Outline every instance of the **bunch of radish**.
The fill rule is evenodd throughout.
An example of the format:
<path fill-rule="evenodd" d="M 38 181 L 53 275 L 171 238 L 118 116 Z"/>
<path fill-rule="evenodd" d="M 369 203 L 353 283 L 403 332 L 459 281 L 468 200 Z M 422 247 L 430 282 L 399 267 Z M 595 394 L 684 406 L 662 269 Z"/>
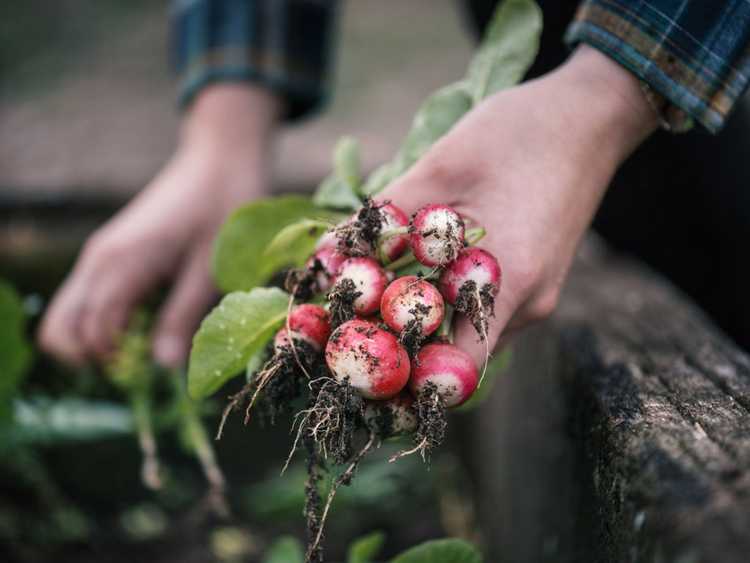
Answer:
<path fill-rule="evenodd" d="M 295 415 L 296 441 L 289 458 L 300 445 L 307 451 L 309 477 L 306 508 L 310 538 L 307 561 L 321 561 L 320 542 L 324 521 L 337 487 L 350 481 L 361 458 L 383 440 L 398 435 L 412 435 L 416 445 L 391 459 L 418 452 L 425 458 L 442 442 L 446 428 L 445 409 L 466 403 L 480 383 L 479 370 L 472 357 L 452 343 L 454 313 L 466 315 L 483 341 L 502 277 L 498 261 L 487 251 L 470 245 L 484 234 L 481 228 L 467 229 L 464 219 L 449 206 L 430 203 L 409 217 L 393 203 L 367 201 L 356 215 L 323 235 L 304 268 L 290 272 L 285 284 L 292 297 L 286 323 L 273 338 L 273 356 L 230 403 L 227 413 L 249 397 L 248 417 L 253 406 L 273 416 L 281 410 L 289 410 L 305 386 L 309 389 L 307 406 Z M 334 482 L 324 507 L 317 495 L 317 483 L 326 459 L 349 466 Z M 365 447 L 354 447 L 366 437 Z"/>

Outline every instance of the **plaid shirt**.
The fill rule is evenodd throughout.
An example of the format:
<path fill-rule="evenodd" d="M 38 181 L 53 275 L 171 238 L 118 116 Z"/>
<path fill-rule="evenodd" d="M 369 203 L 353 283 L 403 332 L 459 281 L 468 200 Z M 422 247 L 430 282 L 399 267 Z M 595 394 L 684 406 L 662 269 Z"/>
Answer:
<path fill-rule="evenodd" d="M 722 127 L 732 108 L 747 87 L 750 74 L 750 2 L 743 0 L 584 0 L 566 34 L 568 44 L 586 43 L 600 50 L 624 66 L 672 104 L 667 116 L 679 130 L 690 117 L 714 133 Z M 290 118 L 302 116 L 318 108 L 327 97 L 330 65 L 329 48 L 334 32 L 337 0 L 176 0 L 173 11 L 173 51 L 175 65 L 182 76 L 180 100 L 184 106 L 206 84 L 219 80 L 252 80 L 267 86 L 283 95 L 287 101 Z"/>
<path fill-rule="evenodd" d="M 328 74 L 330 62 L 329 45 L 334 34 L 336 0 L 176 0 L 172 7 L 171 51 L 173 64 L 181 76 L 179 100 L 181 106 L 187 105 L 199 90 L 210 83 L 218 81 L 253 81 L 268 87 L 282 95 L 287 103 L 287 119 L 293 119 L 309 113 L 320 106 L 327 96 Z"/>

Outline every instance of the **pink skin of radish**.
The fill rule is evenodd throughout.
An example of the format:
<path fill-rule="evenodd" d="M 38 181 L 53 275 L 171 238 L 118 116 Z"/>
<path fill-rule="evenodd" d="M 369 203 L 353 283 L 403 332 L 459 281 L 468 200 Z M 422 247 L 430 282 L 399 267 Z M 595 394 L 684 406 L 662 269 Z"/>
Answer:
<path fill-rule="evenodd" d="M 378 433 L 384 431 L 383 424 L 384 420 L 388 422 L 388 436 L 382 436 L 387 437 L 411 433 L 416 430 L 418 422 L 413 406 L 414 400 L 409 393 L 403 391 L 391 399 L 380 401 L 367 401 L 364 412 L 364 418 L 367 425 Z"/>
<path fill-rule="evenodd" d="M 445 407 L 452 407 L 459 406 L 471 397 L 477 387 L 479 379 L 477 367 L 469 355 L 454 345 L 445 343 L 433 343 L 423 347 L 417 355 L 409 384 L 411 392 L 417 396 L 427 383 L 433 383 L 437 388 L 437 392 L 443 399 Z"/>
<path fill-rule="evenodd" d="M 385 261 L 390 262 L 395 260 L 401 256 L 407 249 L 409 245 L 409 235 L 405 233 L 385 237 L 380 244 L 378 249 L 379 255 Z M 399 208 L 391 203 L 387 203 L 379 207 L 383 221 L 381 229 L 381 235 L 386 234 L 392 230 L 408 226 L 409 222 L 408 216 Z"/>
<path fill-rule="evenodd" d="M 362 293 L 354 301 L 353 305 L 355 313 L 360 316 L 367 316 L 378 311 L 381 298 L 388 283 L 386 274 L 375 259 L 368 257 L 354 257 L 346 260 L 341 266 L 336 281 L 337 285 L 343 279 L 350 279 L 354 284 L 356 291 Z"/>
<path fill-rule="evenodd" d="M 464 242 L 464 223 L 460 216 L 449 206 L 438 204 L 429 204 L 419 209 L 413 216 L 410 225 L 410 241 L 413 253 L 418 261 L 422 264 L 429 267 L 437 267 L 445 265 L 455 259 Z"/>
<path fill-rule="evenodd" d="M 495 296 L 499 290 L 501 281 L 501 268 L 496 258 L 488 252 L 480 248 L 474 247 L 469 247 L 460 251 L 458 257 L 446 267 L 439 281 L 440 290 L 448 303 L 455 304 L 462 286 L 467 282 L 474 281 L 478 290 L 483 290 L 486 286 L 490 286 L 490 292 Z"/>
<path fill-rule="evenodd" d="M 380 306 L 381 315 L 385 323 L 393 330 L 398 333 L 404 330 L 415 318 L 421 327 L 421 334 L 425 336 L 430 335 L 438 329 L 443 320 L 444 314 L 444 300 L 439 291 L 430 283 L 415 276 L 403 276 L 390 283 L 383 294 Z"/>
<path fill-rule="evenodd" d="M 334 230 L 329 230 L 322 235 L 318 240 L 315 247 L 315 251 L 329 248 L 336 248 L 338 244 L 338 239 L 336 234 Z"/>
<path fill-rule="evenodd" d="M 398 342 L 396 337 L 372 323 L 359 319 L 354 319 L 342 324 L 332 333 L 325 350 L 326 363 L 337 381 L 342 382 L 347 379 L 350 385 L 358 391 L 364 398 L 380 400 L 392 398 L 398 394 L 407 384 L 411 367 L 407 352 Z"/>
<path fill-rule="evenodd" d="M 313 268 L 317 260 L 323 270 L 316 272 L 315 278 L 319 291 L 324 292 L 328 291 L 333 284 L 339 272 L 342 265 L 348 258 L 337 251 L 335 246 L 326 246 L 317 250 L 307 262 L 306 267 L 309 269 Z"/>
<path fill-rule="evenodd" d="M 287 323 L 293 338 L 306 342 L 316 350 L 321 350 L 325 347 L 331 332 L 331 326 L 328 312 L 321 306 L 310 304 L 302 304 L 293 308 L 289 316 Z M 289 345 L 287 326 L 278 331 L 274 339 L 274 348 L 277 353 L 283 347 Z"/>

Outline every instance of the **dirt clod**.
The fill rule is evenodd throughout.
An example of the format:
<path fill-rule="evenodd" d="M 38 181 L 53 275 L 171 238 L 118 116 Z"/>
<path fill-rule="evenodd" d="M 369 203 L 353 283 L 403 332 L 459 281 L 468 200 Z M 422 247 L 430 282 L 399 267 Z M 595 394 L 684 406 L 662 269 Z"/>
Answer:
<path fill-rule="evenodd" d="M 338 252 L 351 256 L 369 256 L 375 253 L 379 236 L 383 226 L 384 218 L 380 208 L 385 204 L 376 204 L 368 197 L 353 219 L 337 227 L 335 231 L 338 241 Z"/>
<path fill-rule="evenodd" d="M 337 282 L 327 296 L 330 306 L 331 324 L 334 329 L 345 322 L 355 318 L 354 303 L 357 298 L 362 295 L 362 292 L 358 291 L 354 282 L 348 278 L 344 278 L 337 281 Z"/>

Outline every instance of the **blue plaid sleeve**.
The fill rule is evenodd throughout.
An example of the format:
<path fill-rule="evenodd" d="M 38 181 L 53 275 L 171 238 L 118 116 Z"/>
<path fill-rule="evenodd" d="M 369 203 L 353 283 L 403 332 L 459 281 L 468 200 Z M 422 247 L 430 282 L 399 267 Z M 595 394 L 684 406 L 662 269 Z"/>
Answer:
<path fill-rule="evenodd" d="M 746 0 L 706 1 L 674 0 L 584 0 L 567 32 L 566 39 L 569 44 L 584 42 L 602 51 L 627 68 L 672 104 L 673 118 L 677 120 L 680 115 L 689 116 L 712 132 L 720 131 L 735 104 L 747 88 L 750 74 L 750 3 Z"/>
<path fill-rule="evenodd" d="M 334 30 L 337 0 L 177 0 L 173 3 L 171 18 L 171 53 L 173 65 L 180 76 L 179 102 L 182 107 L 186 106 L 205 85 L 218 81 L 252 81 L 265 86 L 280 94 L 286 101 L 288 119 L 294 119 L 314 111 L 326 100 L 328 95 L 330 62 L 329 51 Z"/>

